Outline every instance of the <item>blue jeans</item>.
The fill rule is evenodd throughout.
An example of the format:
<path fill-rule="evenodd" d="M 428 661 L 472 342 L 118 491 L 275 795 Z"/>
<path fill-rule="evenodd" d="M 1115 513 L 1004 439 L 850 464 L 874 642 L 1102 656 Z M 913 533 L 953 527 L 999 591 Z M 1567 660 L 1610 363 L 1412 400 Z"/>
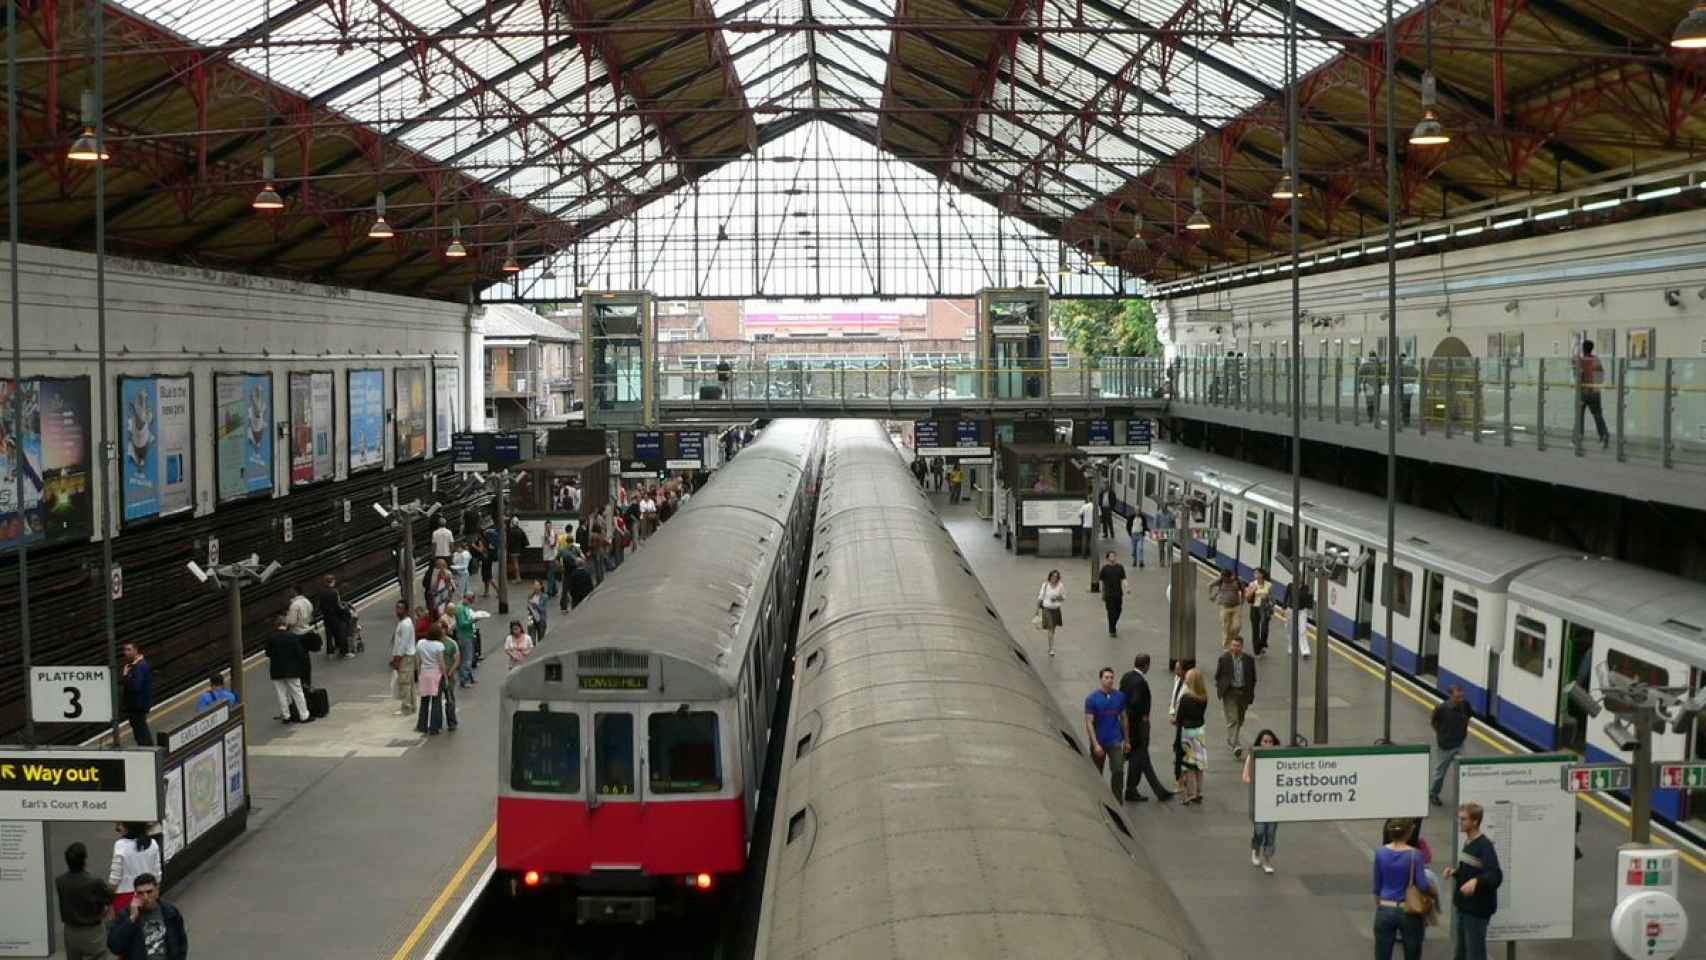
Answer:
<path fill-rule="evenodd" d="M 1375 960 L 1392 960 L 1395 945 L 1400 939 L 1403 943 L 1405 960 L 1421 960 L 1423 939 L 1425 931 L 1423 917 L 1407 915 L 1401 907 L 1380 906 L 1377 910 L 1374 918 Z"/>
<path fill-rule="evenodd" d="M 1490 918 L 1477 916 L 1458 910 L 1453 910 L 1451 931 L 1453 947 L 1453 960 L 1487 960 L 1487 940 Z"/>
<path fill-rule="evenodd" d="M 1449 768 L 1457 759 L 1462 750 L 1462 744 L 1455 748 L 1438 748 L 1439 754 L 1430 783 L 1429 792 L 1430 799 L 1437 800 L 1441 798 L 1441 793 Z"/>
<path fill-rule="evenodd" d="M 1273 822 L 1255 823 L 1251 843 L 1251 847 L 1253 851 L 1269 857 L 1274 855 L 1276 847 L 1278 822 Z"/>
<path fill-rule="evenodd" d="M 1144 566 L 1144 535 L 1140 532 L 1133 532 L 1131 535 L 1131 550 L 1134 564 L 1140 567 Z"/>
<path fill-rule="evenodd" d="M 465 685 L 473 682 L 474 676 L 474 641 L 471 635 L 465 640 L 459 637 L 458 642 L 462 652 L 462 658 L 457 671 L 458 681 Z"/>
<path fill-rule="evenodd" d="M 548 561 L 546 563 L 546 595 L 552 597 L 556 596 L 557 590 L 557 563 Z"/>

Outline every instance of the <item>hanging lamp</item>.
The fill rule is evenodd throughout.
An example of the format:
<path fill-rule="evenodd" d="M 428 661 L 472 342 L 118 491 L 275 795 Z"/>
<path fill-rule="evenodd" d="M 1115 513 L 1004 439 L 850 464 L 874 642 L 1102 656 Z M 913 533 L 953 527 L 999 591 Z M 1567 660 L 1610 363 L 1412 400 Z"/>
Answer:
<path fill-rule="evenodd" d="M 1089 261 L 1089 266 L 1096 269 L 1106 268 L 1109 264 L 1102 252 L 1100 237 L 1093 237 L 1092 251 Z"/>
<path fill-rule="evenodd" d="M 97 134 L 95 119 L 95 97 L 92 90 L 84 89 L 81 95 L 81 112 L 82 132 L 73 142 L 67 153 L 68 160 L 84 163 L 91 163 L 109 160 L 111 155 L 104 149 Z"/>
<path fill-rule="evenodd" d="M 1210 219 L 1203 210 L 1202 189 L 1200 184 L 1193 187 L 1193 210 L 1185 225 L 1185 229 L 1198 232 L 1211 230 L 1213 225 Z"/>
<path fill-rule="evenodd" d="M 1675 49 L 1692 50 L 1706 49 L 1706 1 L 1696 4 L 1677 26 L 1671 39 L 1670 46 Z"/>
<path fill-rule="evenodd" d="M 1283 160 L 1284 172 L 1272 191 L 1271 195 L 1274 199 L 1281 200 L 1301 199 L 1304 195 L 1304 189 L 1300 179 L 1296 174 L 1296 169 L 1291 149 L 1289 145 L 1284 149 Z"/>
<path fill-rule="evenodd" d="M 395 234 L 393 229 L 387 221 L 385 216 L 386 200 L 384 192 L 380 191 L 376 194 L 375 205 L 376 218 L 367 235 L 369 239 L 383 240 L 393 238 Z"/>
<path fill-rule="evenodd" d="M 268 212 L 283 209 L 285 204 L 275 185 L 275 158 L 270 148 L 262 155 L 262 175 L 263 185 L 254 198 L 251 204 L 252 208 L 258 211 Z"/>
<path fill-rule="evenodd" d="M 1451 139 L 1437 115 L 1437 79 L 1432 71 L 1431 20 L 1431 5 L 1424 9 L 1425 67 L 1421 82 L 1421 98 L 1423 113 L 1407 141 L 1413 146 L 1437 146 L 1449 143 Z"/>
<path fill-rule="evenodd" d="M 450 258 L 464 258 L 469 254 L 460 237 L 460 223 L 459 218 L 452 218 L 452 237 L 445 250 L 445 257 Z"/>
<path fill-rule="evenodd" d="M 506 256 L 501 266 L 503 272 L 512 274 L 520 272 L 521 267 L 515 255 L 514 248 L 514 243 L 512 239 L 509 243 L 506 249 Z"/>

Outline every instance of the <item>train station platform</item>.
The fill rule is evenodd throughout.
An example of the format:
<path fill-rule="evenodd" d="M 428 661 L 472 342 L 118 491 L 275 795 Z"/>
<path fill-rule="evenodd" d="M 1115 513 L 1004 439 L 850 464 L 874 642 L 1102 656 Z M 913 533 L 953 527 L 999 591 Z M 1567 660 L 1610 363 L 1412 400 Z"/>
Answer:
<path fill-rule="evenodd" d="M 1249 788 L 1240 780 L 1241 764 L 1225 746 L 1225 727 L 1217 700 L 1208 710 L 1208 767 L 1201 807 L 1151 801 L 1125 805 L 1134 834 L 1149 851 L 1216 960 L 1253 957 L 1366 957 L 1372 953 L 1371 868 L 1382 822 L 1284 824 L 1279 828 L 1275 875 L 1267 876 L 1250 862 Z M 1083 704 L 1104 665 L 1123 675 L 1138 652 L 1152 655 L 1150 682 L 1157 704 L 1151 753 L 1164 785 L 1172 788 L 1171 730 L 1164 714 L 1170 690 L 1165 607 L 1168 577 L 1149 544 L 1146 569 L 1130 569 L 1130 541 L 1120 532 L 1100 549 L 1115 549 L 1133 577 L 1117 639 L 1108 637 L 1100 595 L 1089 592 L 1089 565 L 1084 557 L 1052 559 L 1012 555 L 967 504 L 947 507 L 945 495 L 934 495 L 945 521 L 1013 634 L 1026 648 L 1076 730 L 1082 730 Z M 1601 958 L 1616 954 L 1607 928 L 1615 897 L 1616 848 L 1629 837 L 1622 806 L 1602 795 L 1582 795 L 1574 941 L 1524 942 L 1521 958 Z M 1313 655 L 1329 657 L 1329 708 L 1332 745 L 1369 744 L 1381 735 L 1382 673 L 1369 659 L 1334 642 L 1328 651 L 1315 643 Z M 1263 727 L 1287 736 L 1289 692 L 1288 625 L 1275 622 L 1268 655 L 1258 661 L 1257 696 L 1244 727 L 1245 744 Z M 1433 743 L 1429 720 L 1438 697 L 1395 678 L 1392 733 L 1396 742 Z M 1046 655 L 1046 638 L 1030 626 L 1039 587 L 1051 568 L 1059 568 L 1069 589 L 1053 660 Z M 1422 827 L 1439 871 L 1452 863 L 1455 772 L 1444 791 L 1445 806 L 1435 808 Z M 1682 902 L 1693 916 L 1706 915 L 1706 858 L 1699 849 L 1677 843 L 1683 850 Z M 1219 625 L 1207 601 L 1208 574 L 1201 573 L 1198 600 L 1198 657 L 1210 678 L 1220 649 Z M 1518 752 L 1525 749 L 1476 722 L 1464 756 Z M 1314 661 L 1302 662 L 1299 730 L 1312 733 Z M 1428 933 L 1425 956 L 1449 957 L 1449 914 Z M 1676 841 L 1655 826 L 1655 837 Z"/>
<path fill-rule="evenodd" d="M 388 691 L 389 655 L 397 591 L 394 586 L 358 604 L 366 652 L 347 662 L 313 654 L 313 683 L 328 690 L 332 704 L 330 716 L 307 725 L 282 725 L 264 657 L 251 658 L 247 669 L 250 811 L 247 831 L 186 876 L 174 877 L 169 863 L 166 899 L 180 907 L 188 926 L 193 956 L 258 960 L 408 960 L 426 955 L 493 858 L 496 721 L 504 664 L 490 655 L 503 634 L 494 597 L 479 604 L 493 616 L 483 622 L 488 654 L 475 687 L 459 692 L 460 730 L 431 738 L 415 732 L 414 718 L 396 715 Z M 50 839 L 54 868 L 63 869 L 60 852 L 75 839 L 88 845 L 91 872 L 104 877 L 115 833 L 106 823 L 53 824 Z M 153 718 L 155 731 L 170 729 L 193 715 L 193 693 L 162 705 Z M 511 611 L 525 611 L 525 591 L 511 588 Z"/>

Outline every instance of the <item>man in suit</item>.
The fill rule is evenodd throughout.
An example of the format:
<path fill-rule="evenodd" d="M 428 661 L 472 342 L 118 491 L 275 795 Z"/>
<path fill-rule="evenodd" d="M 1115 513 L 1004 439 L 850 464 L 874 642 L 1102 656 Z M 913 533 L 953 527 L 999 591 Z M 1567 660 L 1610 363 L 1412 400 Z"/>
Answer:
<path fill-rule="evenodd" d="M 1241 730 L 1247 709 L 1253 701 L 1257 678 L 1255 658 L 1244 652 L 1241 639 L 1235 636 L 1230 639 L 1227 651 L 1219 657 L 1215 677 L 1215 686 L 1222 703 L 1227 727 L 1227 743 L 1237 757 L 1242 757 Z"/>
<path fill-rule="evenodd" d="M 1131 732 L 1133 749 L 1129 759 L 1124 800 L 1134 802 L 1144 802 L 1149 799 L 1139 792 L 1139 778 L 1146 775 L 1153 792 L 1160 801 L 1172 800 L 1174 794 L 1162 787 L 1149 754 L 1151 726 L 1152 694 L 1146 677 L 1152 660 L 1147 654 L 1139 654 L 1134 658 L 1133 669 L 1124 674 L 1120 681 L 1119 688 L 1126 698 L 1129 728 Z"/>

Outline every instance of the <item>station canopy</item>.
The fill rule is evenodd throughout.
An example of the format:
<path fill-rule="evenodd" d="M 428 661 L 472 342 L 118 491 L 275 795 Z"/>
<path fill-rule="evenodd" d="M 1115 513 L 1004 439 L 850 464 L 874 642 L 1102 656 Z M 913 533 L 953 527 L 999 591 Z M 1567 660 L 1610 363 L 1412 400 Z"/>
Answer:
<path fill-rule="evenodd" d="M 1298 227 L 1305 247 L 1384 233 L 1387 213 L 1386 10 L 1396 16 L 1392 95 L 1400 218 L 1415 224 L 1689 164 L 1703 135 L 1701 54 L 1669 45 L 1689 0 L 1395 0 L 855 0 L 135 0 L 124 5 L 31 0 L 18 3 L 20 232 L 27 241 L 90 249 L 99 224 L 112 253 L 440 298 L 566 300 L 580 287 L 650 289 L 669 297 L 962 296 L 984 286 L 1047 283 L 1062 294 L 1113 295 L 1288 251 L 1291 201 L 1273 196 L 1287 165 L 1288 89 L 1297 97 Z M 91 124 L 109 147 L 98 217 L 94 165 L 67 160 L 66 149 Z M 1411 131 L 1430 109 L 1450 142 L 1414 145 Z M 256 195 L 273 193 L 283 209 L 255 210 Z M 390 237 L 374 236 L 380 194 Z M 1665 198 L 1667 209 L 1696 203 L 1693 192 Z M 96 87 L 102 123 L 83 115 Z"/>

